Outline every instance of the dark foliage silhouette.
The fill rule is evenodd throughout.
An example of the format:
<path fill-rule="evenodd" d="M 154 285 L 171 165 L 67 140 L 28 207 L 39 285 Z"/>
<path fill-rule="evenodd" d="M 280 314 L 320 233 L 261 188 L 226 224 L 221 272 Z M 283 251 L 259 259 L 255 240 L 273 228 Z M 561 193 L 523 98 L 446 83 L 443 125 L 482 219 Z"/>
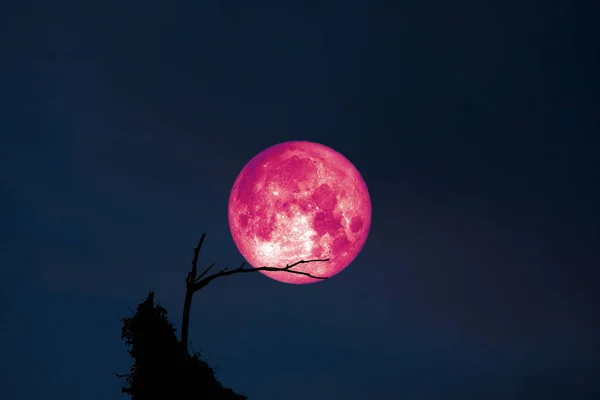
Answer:
<path fill-rule="evenodd" d="M 197 352 L 190 355 L 176 336 L 174 326 L 167 320 L 167 310 L 158 304 L 154 305 L 154 292 L 151 291 L 146 300 L 138 305 L 136 313 L 131 317 L 122 319 L 123 324 L 121 336 L 129 347 L 128 352 L 134 361 L 128 374 L 118 376 L 125 379 L 126 385 L 122 388 L 122 392 L 128 394 L 132 400 L 193 400 L 247 400 L 246 396 L 236 394 L 233 390 L 223 387 L 216 377 L 213 369 L 201 357 Z"/>

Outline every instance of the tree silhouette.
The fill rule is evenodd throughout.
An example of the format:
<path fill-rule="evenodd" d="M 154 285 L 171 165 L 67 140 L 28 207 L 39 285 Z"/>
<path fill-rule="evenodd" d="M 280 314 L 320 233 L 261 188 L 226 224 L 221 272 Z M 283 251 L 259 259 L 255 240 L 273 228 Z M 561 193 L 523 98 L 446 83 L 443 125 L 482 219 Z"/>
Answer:
<path fill-rule="evenodd" d="M 317 260 L 302 260 L 284 267 L 274 267 L 244 268 L 245 263 L 234 269 L 223 268 L 220 272 L 204 277 L 216 264 L 211 264 L 203 273 L 197 276 L 197 266 L 200 250 L 207 234 L 202 234 L 198 245 L 194 250 L 191 270 L 186 277 L 186 293 L 182 321 L 181 341 L 178 340 L 173 325 L 168 321 L 166 308 L 154 303 L 154 291 L 150 292 L 145 300 L 137 306 L 137 310 L 132 317 L 122 319 L 123 323 L 121 337 L 129 347 L 128 352 L 134 361 L 128 374 L 115 374 L 121 378 L 125 378 L 126 383 L 122 388 L 122 392 L 127 394 L 134 400 L 246 400 L 247 397 L 236 393 L 232 390 L 224 387 L 217 379 L 213 370 L 197 351 L 191 355 L 188 350 L 188 336 L 190 312 L 193 295 L 217 278 L 242 273 L 261 271 L 278 271 L 285 273 L 301 274 L 316 279 L 328 279 L 291 269 L 300 264 L 315 262 L 325 262 L 329 259 Z"/>
<path fill-rule="evenodd" d="M 167 310 L 158 304 L 154 305 L 154 292 L 151 291 L 146 300 L 139 304 L 133 317 L 121 319 L 123 323 L 121 336 L 129 347 L 128 352 L 134 361 L 128 374 L 116 376 L 126 379 L 126 385 L 120 390 L 130 396 L 132 400 L 200 400 L 246 400 L 247 397 L 236 393 L 231 389 L 223 387 L 216 377 L 213 369 L 201 357 L 199 353 L 189 354 L 176 337 L 174 328 L 167 318 Z"/>
<path fill-rule="evenodd" d="M 228 276 L 241 273 L 248 273 L 260 271 L 266 271 L 296 274 L 308 276 L 315 279 L 324 280 L 329 278 L 316 276 L 306 272 L 291 269 L 298 265 L 306 263 L 323 262 L 330 261 L 327 259 L 301 260 L 283 267 L 271 267 L 265 266 L 254 268 L 244 268 L 245 262 L 241 263 L 240 267 L 233 269 L 224 268 L 220 272 L 204 277 L 214 266 L 214 262 L 199 276 L 197 276 L 197 266 L 200 250 L 204 242 L 206 234 L 204 232 L 201 237 L 197 246 L 194 250 L 194 257 L 192 261 L 192 268 L 186 278 L 186 293 L 183 310 L 182 323 L 181 342 L 186 350 L 188 345 L 188 337 L 190 313 L 193 295 L 217 278 Z"/>

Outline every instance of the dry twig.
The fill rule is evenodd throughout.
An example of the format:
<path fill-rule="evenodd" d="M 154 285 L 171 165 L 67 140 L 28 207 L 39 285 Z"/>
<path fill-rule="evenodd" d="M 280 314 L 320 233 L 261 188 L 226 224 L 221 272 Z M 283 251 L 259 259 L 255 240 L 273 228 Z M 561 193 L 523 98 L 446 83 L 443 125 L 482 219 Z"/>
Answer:
<path fill-rule="evenodd" d="M 244 268 L 245 261 L 238 268 L 232 269 L 225 268 L 217 273 L 204 277 L 214 267 L 215 263 L 213 263 L 199 276 L 197 276 L 197 266 L 200 250 L 203 244 L 206 234 L 202 234 L 197 247 L 194 250 L 194 257 L 192 261 L 192 268 L 186 279 L 186 296 L 184 301 L 184 305 L 182 321 L 181 341 L 187 352 L 188 345 L 188 336 L 191 305 L 193 294 L 206 286 L 215 279 L 222 277 L 240 273 L 245 273 L 261 271 L 282 272 L 307 276 L 315 279 L 324 280 L 329 278 L 324 277 L 315 276 L 309 273 L 295 270 L 291 268 L 301 264 L 316 262 L 326 262 L 330 260 L 328 259 L 301 260 L 291 264 L 289 264 L 284 267 L 270 267 L 266 266 L 255 268 Z"/>

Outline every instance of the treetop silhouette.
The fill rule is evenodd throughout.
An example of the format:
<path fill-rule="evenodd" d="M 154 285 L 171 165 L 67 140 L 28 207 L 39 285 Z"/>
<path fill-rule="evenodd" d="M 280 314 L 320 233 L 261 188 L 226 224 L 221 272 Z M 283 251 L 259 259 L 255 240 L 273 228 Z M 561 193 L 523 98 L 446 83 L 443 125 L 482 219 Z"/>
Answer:
<path fill-rule="evenodd" d="M 217 273 L 205 276 L 216 264 L 212 264 L 197 277 L 197 266 L 200 250 L 203 244 L 206 234 L 202 234 L 198 245 L 194 250 L 191 270 L 186 277 L 186 293 L 182 321 L 181 341 L 177 340 L 176 330 L 167 318 L 167 310 L 160 305 L 154 303 L 155 292 L 151 290 L 146 299 L 138 305 L 135 314 L 131 317 L 121 319 L 123 323 L 121 337 L 129 348 L 128 352 L 134 361 L 127 374 L 115 374 L 121 378 L 125 378 L 126 383 L 121 390 L 135 400 L 247 400 L 246 396 L 235 393 L 232 389 L 226 388 L 218 381 L 213 370 L 197 351 L 190 355 L 188 348 L 188 335 L 190 311 L 193 294 L 218 278 L 235 274 L 259 271 L 277 271 L 305 275 L 317 279 L 328 279 L 291 269 L 300 264 L 314 262 L 325 262 L 329 260 L 302 260 L 284 267 L 274 267 L 244 268 L 245 263 L 234 269 L 225 268 Z"/>

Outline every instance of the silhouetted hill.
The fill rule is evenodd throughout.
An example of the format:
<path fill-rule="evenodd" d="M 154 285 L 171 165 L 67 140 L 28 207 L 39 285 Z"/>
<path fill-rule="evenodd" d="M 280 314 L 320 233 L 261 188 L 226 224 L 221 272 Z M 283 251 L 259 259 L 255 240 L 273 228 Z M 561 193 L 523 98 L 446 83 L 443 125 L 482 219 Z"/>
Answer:
<path fill-rule="evenodd" d="M 201 357 L 197 352 L 191 355 L 183 348 L 181 343 L 177 338 L 174 327 L 167 318 L 167 311 L 162 306 L 154 304 L 154 292 L 151 291 L 146 300 L 139 304 L 134 317 L 122 319 L 123 324 L 121 336 L 129 347 L 128 352 L 134 361 L 128 374 L 119 376 L 126 379 L 126 386 L 122 388 L 122 392 L 129 394 L 132 400 L 189 400 L 247 400 L 246 396 L 236 394 L 233 390 L 223 387 L 216 377 L 214 371 Z"/>

